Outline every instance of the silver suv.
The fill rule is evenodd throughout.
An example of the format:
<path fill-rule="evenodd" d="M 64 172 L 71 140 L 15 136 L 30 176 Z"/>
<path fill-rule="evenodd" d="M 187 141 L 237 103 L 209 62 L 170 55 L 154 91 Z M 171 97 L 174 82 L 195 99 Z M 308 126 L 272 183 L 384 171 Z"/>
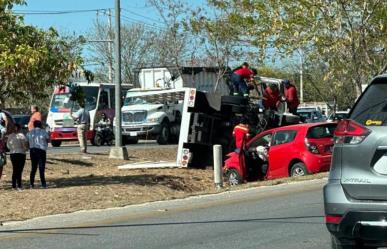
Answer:
<path fill-rule="evenodd" d="M 340 121 L 335 132 L 335 143 L 330 174 L 328 183 L 324 188 L 325 219 L 327 227 L 332 236 L 332 248 L 375 248 L 387 246 L 387 75 L 382 75 L 373 79 L 371 83 L 356 103 L 349 115 L 349 119 Z"/>

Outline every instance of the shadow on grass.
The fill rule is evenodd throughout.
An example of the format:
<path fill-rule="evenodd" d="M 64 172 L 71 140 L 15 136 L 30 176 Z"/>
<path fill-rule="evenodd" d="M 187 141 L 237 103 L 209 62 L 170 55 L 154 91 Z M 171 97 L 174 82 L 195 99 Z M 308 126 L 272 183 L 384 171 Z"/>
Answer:
<path fill-rule="evenodd" d="M 56 162 L 60 162 L 73 165 L 80 166 L 91 167 L 95 164 L 94 163 L 85 161 L 86 160 L 73 159 L 55 158 L 50 158 L 47 162 L 47 164 L 56 164 Z"/>
<path fill-rule="evenodd" d="M 182 177 L 167 175 L 144 174 L 140 175 L 118 176 L 96 176 L 92 174 L 87 176 L 78 176 L 66 178 L 58 178 L 49 180 L 49 184 L 57 187 L 55 188 L 62 188 L 78 186 L 100 186 L 112 184 L 124 184 L 133 185 L 148 186 L 163 185 L 168 187 L 174 190 L 181 191 L 186 189 L 184 182 Z"/>

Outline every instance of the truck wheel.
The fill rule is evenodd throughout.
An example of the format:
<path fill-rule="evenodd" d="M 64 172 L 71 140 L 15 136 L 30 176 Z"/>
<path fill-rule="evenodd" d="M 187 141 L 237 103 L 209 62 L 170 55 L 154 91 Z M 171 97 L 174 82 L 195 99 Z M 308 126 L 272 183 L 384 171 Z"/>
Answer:
<path fill-rule="evenodd" d="M 54 147 L 60 147 L 62 142 L 63 141 L 57 140 L 53 140 L 52 142 L 51 140 L 51 145 Z"/>
<path fill-rule="evenodd" d="M 170 139 L 170 130 L 169 123 L 165 121 L 164 120 L 161 124 L 161 126 L 160 135 L 159 135 L 157 140 L 158 144 L 163 145 L 169 144 L 168 143 Z"/>
<path fill-rule="evenodd" d="M 309 174 L 306 168 L 304 163 L 300 162 L 296 163 L 291 167 L 290 174 L 291 177 L 304 176 Z"/>
<path fill-rule="evenodd" d="M 235 169 L 228 169 L 226 173 L 227 180 L 231 186 L 238 185 L 242 183 L 242 178 L 238 171 Z"/>

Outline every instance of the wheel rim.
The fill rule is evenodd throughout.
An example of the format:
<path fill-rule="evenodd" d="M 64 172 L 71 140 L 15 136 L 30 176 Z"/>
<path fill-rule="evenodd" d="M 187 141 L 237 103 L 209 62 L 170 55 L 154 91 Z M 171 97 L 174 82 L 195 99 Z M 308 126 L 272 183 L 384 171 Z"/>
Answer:
<path fill-rule="evenodd" d="M 237 185 L 239 184 L 238 177 L 236 172 L 231 172 L 229 175 L 229 181 L 230 185 Z"/>
<path fill-rule="evenodd" d="M 302 168 L 298 167 L 296 167 L 293 171 L 293 176 L 304 176 L 305 174 L 304 170 Z"/>

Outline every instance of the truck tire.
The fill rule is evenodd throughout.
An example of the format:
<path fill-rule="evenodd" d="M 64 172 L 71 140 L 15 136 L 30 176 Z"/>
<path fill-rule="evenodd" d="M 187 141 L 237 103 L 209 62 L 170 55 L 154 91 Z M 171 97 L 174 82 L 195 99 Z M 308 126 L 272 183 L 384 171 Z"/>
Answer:
<path fill-rule="evenodd" d="M 57 140 L 53 140 L 52 142 L 51 140 L 51 145 L 54 147 L 60 147 L 62 142 L 63 141 Z"/>
<path fill-rule="evenodd" d="M 236 106 L 243 105 L 248 105 L 248 98 L 241 96 L 223 96 L 222 95 L 221 100 L 222 105 L 238 105 Z"/>
<path fill-rule="evenodd" d="M 159 135 L 157 141 L 158 144 L 163 145 L 167 145 L 170 140 L 170 131 L 169 122 L 167 121 L 163 121 L 161 124 L 160 134 Z"/>

